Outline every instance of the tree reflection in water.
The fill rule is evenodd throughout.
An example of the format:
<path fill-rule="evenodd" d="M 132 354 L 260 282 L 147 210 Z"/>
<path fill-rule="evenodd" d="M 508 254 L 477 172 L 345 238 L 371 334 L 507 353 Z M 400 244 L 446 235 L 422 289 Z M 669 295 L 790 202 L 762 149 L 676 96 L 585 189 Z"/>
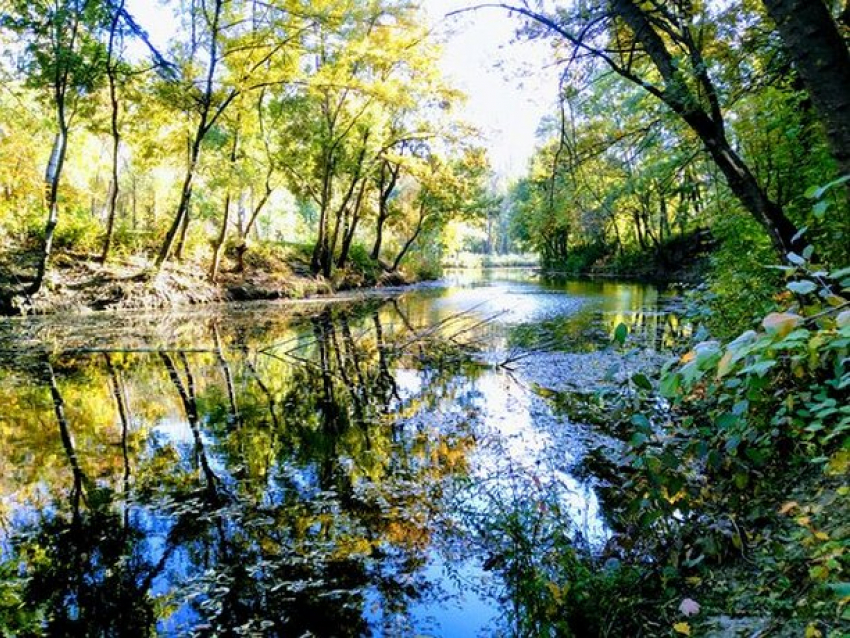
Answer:
<path fill-rule="evenodd" d="M 441 483 L 466 472 L 463 456 L 474 443 L 467 423 L 435 423 L 433 428 L 406 427 L 409 418 L 431 412 L 471 391 L 460 346 L 430 334 L 426 345 L 412 335 L 400 307 L 386 304 L 353 315 L 329 307 L 279 335 L 267 334 L 261 344 L 244 330 L 212 325 L 213 347 L 208 352 L 160 351 L 148 354 L 108 353 L 101 356 L 43 356 L 40 372 L 3 371 L 17 408 L 5 416 L 10 428 L 38 429 L 26 443 L 53 461 L 26 465 L 4 453 L 5 461 L 20 468 L 9 491 L 13 512 L 7 520 L 0 588 L 0 634 L 85 636 L 174 634 L 209 635 L 363 636 L 406 625 L 411 602 L 440 593 L 424 572 L 437 522 Z M 421 381 L 400 386 L 400 371 Z M 61 449 L 64 463 L 54 460 Z"/>
<path fill-rule="evenodd" d="M 574 575 L 595 567 L 586 550 L 608 534 L 603 509 L 591 482 L 575 477 L 575 465 L 586 451 L 581 427 L 565 419 L 529 386 L 544 373 L 566 382 L 591 384 L 617 352 L 596 353 L 619 321 L 630 326 L 630 345 L 656 350 L 689 326 L 678 324 L 655 289 L 639 285 L 583 282 L 547 285 L 508 281 L 448 290 L 426 290 L 394 300 L 310 307 L 233 308 L 196 316 L 163 315 L 129 330 L 96 317 L 90 323 L 30 323 L 19 330 L 22 344 L 0 368 L 0 636 L 216 635 L 289 636 L 469 636 L 482 630 L 520 636 L 580 633 L 581 619 L 562 604 Z M 531 368 L 515 367 L 516 376 L 496 366 L 515 350 L 521 355 L 545 350 Z M 28 359 L 20 353 L 37 347 L 52 354 Z M 103 342 L 124 344 L 124 349 L 98 349 Z M 484 345 L 473 357 L 467 339 Z M 57 336 L 48 347 L 38 333 Z M 497 314 L 498 320 L 472 327 Z"/>

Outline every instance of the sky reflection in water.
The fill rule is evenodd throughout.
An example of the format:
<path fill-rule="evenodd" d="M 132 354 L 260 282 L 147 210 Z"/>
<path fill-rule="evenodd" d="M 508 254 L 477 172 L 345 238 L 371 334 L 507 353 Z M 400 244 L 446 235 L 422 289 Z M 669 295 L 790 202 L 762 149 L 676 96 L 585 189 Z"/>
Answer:
<path fill-rule="evenodd" d="M 103 330 L 108 318 L 20 320 L 4 325 L 2 339 L 30 346 L 28 355 L 5 356 L 0 374 L 0 633 L 31 630 L 36 635 L 79 633 L 191 635 L 426 635 L 448 637 L 511 632 L 503 623 L 505 589 L 493 553 L 479 534 L 495 510 L 524 505 L 528 495 L 548 495 L 538 506 L 543 517 L 554 504 L 582 544 L 600 547 L 609 533 L 591 481 L 576 479 L 570 470 L 584 455 L 585 440 L 534 391 L 532 376 L 483 365 L 524 349 L 587 352 L 601 348 L 618 321 L 634 326 L 637 344 L 660 350 L 680 327 L 664 309 L 665 297 L 646 285 L 578 282 L 540 284 L 519 273 L 482 279 L 463 276 L 389 300 L 302 306 L 297 312 L 272 304 L 146 318 L 118 317 L 128 328 Z M 484 351 L 471 362 L 448 336 Z M 51 337 L 49 355 L 36 353 L 45 333 Z M 440 339 L 427 329 L 444 322 Z"/>

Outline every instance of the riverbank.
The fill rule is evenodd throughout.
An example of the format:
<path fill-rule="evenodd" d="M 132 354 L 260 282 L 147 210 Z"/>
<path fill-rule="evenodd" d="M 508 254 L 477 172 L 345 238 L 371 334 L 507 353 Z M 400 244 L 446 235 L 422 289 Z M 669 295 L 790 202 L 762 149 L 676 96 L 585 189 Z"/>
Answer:
<path fill-rule="evenodd" d="M 643 248 L 635 247 L 625 250 L 615 251 L 613 246 L 591 244 L 572 248 L 563 259 L 543 263 L 540 270 L 544 276 L 561 277 L 575 277 L 612 278 L 666 284 L 671 283 L 696 284 L 703 281 L 710 267 L 710 257 L 717 244 L 710 232 L 704 229 L 699 229 L 688 234 L 669 238 L 657 246 Z"/>
<path fill-rule="evenodd" d="M 19 292 L 26 283 L 17 271 L 27 257 L 6 257 L 0 269 L 3 275 L 0 285 L 0 314 L 83 314 L 96 311 L 161 310 L 214 303 L 307 298 L 332 295 L 341 291 L 378 287 L 407 285 L 416 281 L 416 277 L 401 271 L 389 272 L 378 263 L 352 264 L 336 272 L 331 279 L 312 274 L 307 261 L 296 252 L 280 253 L 266 251 L 246 257 L 241 269 L 234 263 L 220 273 L 214 282 L 210 280 L 207 270 L 200 261 L 190 260 L 167 264 L 157 273 L 152 260 L 138 256 L 111 260 L 105 264 L 88 255 L 59 255 L 53 262 L 40 291 L 31 296 Z"/>

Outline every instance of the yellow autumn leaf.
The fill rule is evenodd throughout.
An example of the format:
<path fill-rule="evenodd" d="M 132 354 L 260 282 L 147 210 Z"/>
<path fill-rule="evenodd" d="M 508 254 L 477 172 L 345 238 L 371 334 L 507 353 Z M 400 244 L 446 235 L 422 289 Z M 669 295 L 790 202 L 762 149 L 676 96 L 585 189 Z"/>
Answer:
<path fill-rule="evenodd" d="M 763 327 L 768 333 L 783 337 L 787 335 L 798 325 L 803 321 L 802 317 L 792 313 L 769 313 L 762 322 Z"/>
<path fill-rule="evenodd" d="M 689 623 L 685 622 L 680 622 L 673 625 L 673 630 L 682 635 L 689 636 L 691 635 L 691 629 Z"/>
<path fill-rule="evenodd" d="M 845 448 L 834 454 L 829 460 L 826 473 L 832 476 L 837 476 L 846 475 L 850 469 L 850 450 Z"/>
<path fill-rule="evenodd" d="M 717 378 L 719 379 L 726 375 L 731 369 L 734 362 L 733 360 L 734 354 L 731 350 L 727 350 L 726 352 L 718 364 L 717 369 Z"/>
<path fill-rule="evenodd" d="M 809 624 L 806 629 L 805 634 L 805 638 L 822 638 L 823 634 L 814 624 Z"/>
<path fill-rule="evenodd" d="M 693 349 L 683 355 L 680 359 L 680 363 L 684 364 L 688 363 L 692 361 L 696 358 L 696 353 Z"/>
<path fill-rule="evenodd" d="M 789 501 L 784 503 L 780 509 L 779 514 L 785 515 L 794 509 L 799 507 L 799 504 L 795 501 Z"/>

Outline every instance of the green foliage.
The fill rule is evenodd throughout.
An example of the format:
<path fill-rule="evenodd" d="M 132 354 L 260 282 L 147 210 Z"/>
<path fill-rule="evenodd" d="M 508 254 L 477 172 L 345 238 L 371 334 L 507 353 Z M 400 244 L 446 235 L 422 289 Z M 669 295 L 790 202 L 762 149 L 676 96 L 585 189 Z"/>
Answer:
<path fill-rule="evenodd" d="M 703 289 L 697 306 L 706 312 L 695 318 L 707 327 L 711 333 L 721 338 L 730 338 L 753 325 L 768 312 L 773 302 L 773 296 L 780 286 L 781 278 L 778 272 L 767 267 L 775 261 L 771 247 L 761 230 L 752 220 L 740 213 L 732 213 L 714 225 L 714 232 L 718 238 L 718 247 L 712 255 L 707 288 Z"/>
<path fill-rule="evenodd" d="M 358 274 L 362 279 L 370 284 L 374 284 L 378 279 L 383 270 L 379 262 L 372 259 L 369 252 L 366 247 L 361 244 L 353 244 L 350 250 L 348 268 Z"/>
<path fill-rule="evenodd" d="M 759 331 L 747 331 L 723 347 L 717 342 L 703 342 L 685 357 L 686 363 L 668 374 L 662 382 L 669 399 L 696 404 L 695 413 L 706 407 L 720 425 L 713 437 L 715 451 L 723 448 L 724 458 L 712 457 L 709 462 L 717 469 L 737 469 L 743 472 L 781 460 L 826 459 L 825 455 L 850 442 L 850 408 L 842 403 L 850 383 L 847 355 L 850 344 L 850 315 L 840 310 L 850 305 L 844 296 L 848 290 L 845 271 L 813 272 L 804 268 L 804 260 L 799 267 L 783 267 L 790 280 L 780 306 L 764 318 Z M 708 400 L 706 405 L 693 399 L 696 388 Z"/>
<path fill-rule="evenodd" d="M 100 237 L 100 230 L 91 223 L 92 216 L 91 211 L 77 207 L 68 210 L 57 226 L 54 237 L 54 246 L 58 251 L 88 254 L 94 252 L 99 245 Z M 29 243 L 40 243 L 43 239 L 44 233 L 43 220 L 33 217 L 30 221 L 28 231 Z"/>
<path fill-rule="evenodd" d="M 583 464 L 587 472 L 606 481 L 600 491 L 615 535 L 606 549 L 623 561 L 621 575 L 638 574 L 632 582 L 618 580 L 609 570 L 591 569 L 574 584 L 598 601 L 616 600 L 634 613 L 610 634 L 591 629 L 583 635 L 636 635 L 642 630 L 657 635 L 667 629 L 700 632 L 708 616 L 719 612 L 783 618 L 802 634 L 808 626 L 812 635 L 839 635 L 848 620 L 846 586 L 850 564 L 850 535 L 846 526 L 850 492 L 842 482 L 850 467 L 850 408 L 846 400 L 850 383 L 850 269 L 822 270 L 808 261 L 812 248 L 803 255 L 789 254 L 791 265 L 768 270 L 784 281 L 784 291 L 773 298 L 757 326 L 732 339 L 700 341 L 681 357 L 669 363 L 658 377 L 630 372 L 619 391 L 600 390 L 593 395 L 548 392 L 550 400 L 576 420 L 592 424 L 622 442 L 590 453 Z M 686 620 L 672 602 L 696 598 L 709 614 Z M 620 323 L 611 338 L 618 348 L 628 347 L 628 328 Z M 640 604 L 649 595 L 657 600 L 651 609 Z M 593 557 L 578 557 L 584 566 L 593 565 Z M 652 555 L 650 565 L 641 559 Z"/>
<path fill-rule="evenodd" d="M 642 529 L 655 529 L 656 537 L 641 535 L 657 556 L 677 567 L 675 582 L 712 578 L 709 566 L 733 563 L 736 555 L 749 553 L 763 572 L 755 587 L 743 586 L 750 603 L 779 613 L 826 619 L 842 610 L 840 600 L 830 593 L 847 580 L 850 538 L 840 521 L 847 510 L 847 491 L 832 478 L 846 474 L 850 465 L 850 409 L 845 402 L 850 381 L 850 309 L 847 269 L 830 273 L 809 270 L 803 257 L 791 256 L 800 265 L 783 269 L 790 282 L 773 311 L 764 317 L 759 330 L 750 330 L 724 345 L 718 341 L 702 341 L 664 373 L 658 383 L 659 392 L 671 402 L 671 409 L 657 410 L 644 400 L 632 404 L 630 450 L 622 459 L 626 494 L 610 495 L 621 503 L 621 524 L 631 521 Z M 775 598 L 762 595 L 758 587 L 771 580 L 785 593 Z M 798 503 L 789 476 L 806 488 Z M 813 589 L 808 597 L 797 599 L 802 580 Z M 633 384 L 640 394 L 651 396 L 650 386 L 643 382 Z M 736 596 L 725 587 L 726 596 Z"/>
<path fill-rule="evenodd" d="M 273 242 L 263 242 L 251 246 L 250 250 L 246 251 L 244 258 L 244 264 L 248 268 L 270 274 L 278 273 L 288 270 L 287 264 L 291 253 L 298 252 L 298 248 L 285 247 Z M 310 247 L 305 247 L 308 252 Z"/>
<path fill-rule="evenodd" d="M 0 633 L 11 636 L 22 635 L 34 635 L 40 623 L 39 614 L 25 605 L 25 580 L 19 574 L 19 566 L 15 561 L 0 562 Z"/>
<path fill-rule="evenodd" d="M 405 262 L 405 269 L 413 274 L 414 278 L 419 281 L 426 281 L 439 279 L 443 274 L 443 267 L 440 260 L 422 252 L 417 251 L 410 254 Z"/>

